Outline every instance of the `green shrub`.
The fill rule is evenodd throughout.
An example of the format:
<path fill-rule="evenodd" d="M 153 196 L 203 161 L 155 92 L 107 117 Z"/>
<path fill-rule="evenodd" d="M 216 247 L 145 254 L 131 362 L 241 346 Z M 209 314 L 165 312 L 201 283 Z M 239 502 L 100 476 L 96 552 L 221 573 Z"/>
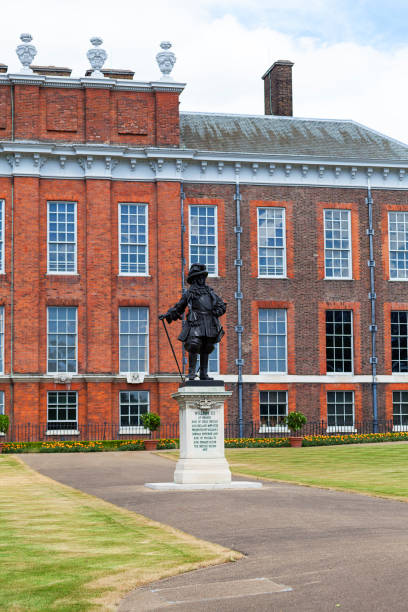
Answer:
<path fill-rule="evenodd" d="M 142 415 L 141 418 L 144 427 L 148 429 L 152 432 L 157 430 L 159 428 L 161 420 L 159 415 L 158 414 L 149 412 Z"/>
<path fill-rule="evenodd" d="M 292 411 L 284 419 L 284 421 L 292 432 L 296 433 L 298 431 L 306 424 L 307 420 L 306 416 L 301 412 Z"/>

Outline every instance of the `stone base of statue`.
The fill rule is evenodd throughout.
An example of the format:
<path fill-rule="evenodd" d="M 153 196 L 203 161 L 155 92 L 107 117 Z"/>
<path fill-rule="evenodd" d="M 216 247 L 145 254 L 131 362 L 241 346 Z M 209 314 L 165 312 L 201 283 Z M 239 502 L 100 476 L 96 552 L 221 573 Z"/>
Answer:
<path fill-rule="evenodd" d="M 241 488 L 258 488 L 263 485 L 258 482 L 237 481 L 232 482 L 230 469 L 225 457 L 224 448 L 224 401 L 232 393 L 225 390 L 223 381 L 186 381 L 172 397 L 179 403 L 180 433 L 180 455 L 174 474 L 174 483 L 146 483 L 147 487 L 160 490 L 183 490 Z"/>

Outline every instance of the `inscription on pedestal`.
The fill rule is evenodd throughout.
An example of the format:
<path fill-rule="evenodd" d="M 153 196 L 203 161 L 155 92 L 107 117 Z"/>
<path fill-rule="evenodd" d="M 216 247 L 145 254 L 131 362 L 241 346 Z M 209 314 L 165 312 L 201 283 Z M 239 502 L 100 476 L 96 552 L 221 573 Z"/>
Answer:
<path fill-rule="evenodd" d="M 217 448 L 217 436 L 219 432 L 218 418 L 214 418 L 216 413 L 215 410 L 206 411 L 196 410 L 194 412 L 194 417 L 191 422 L 191 426 L 194 449 L 198 449 L 202 451 L 206 451 Z"/>

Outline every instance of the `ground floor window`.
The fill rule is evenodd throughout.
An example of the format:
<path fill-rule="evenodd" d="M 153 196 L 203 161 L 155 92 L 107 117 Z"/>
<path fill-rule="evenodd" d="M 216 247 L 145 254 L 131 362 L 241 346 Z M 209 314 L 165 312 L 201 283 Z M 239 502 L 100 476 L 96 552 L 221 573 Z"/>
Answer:
<path fill-rule="evenodd" d="M 393 391 L 393 426 L 394 430 L 408 431 L 408 391 Z"/>
<path fill-rule="evenodd" d="M 48 391 L 47 422 L 47 427 L 49 431 L 56 431 L 60 432 L 75 431 L 78 429 L 78 420 L 77 415 L 78 409 L 77 392 L 73 391 Z"/>
<path fill-rule="evenodd" d="M 141 419 L 142 415 L 149 412 L 149 391 L 120 391 L 120 427 L 125 429 L 132 428 L 139 428 L 144 429 L 143 424 Z"/>
<path fill-rule="evenodd" d="M 354 431 L 354 391 L 329 391 L 327 394 L 327 417 L 328 431 Z"/>
<path fill-rule="evenodd" d="M 284 419 L 288 413 L 288 404 L 287 391 L 261 391 L 259 395 L 260 415 L 260 420 L 261 430 L 270 430 L 270 428 L 287 429 Z"/>

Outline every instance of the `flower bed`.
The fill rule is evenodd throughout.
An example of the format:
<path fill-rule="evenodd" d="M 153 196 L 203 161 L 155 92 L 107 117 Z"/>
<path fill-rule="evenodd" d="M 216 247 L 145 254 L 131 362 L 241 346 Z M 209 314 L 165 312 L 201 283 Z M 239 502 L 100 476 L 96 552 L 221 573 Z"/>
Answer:
<path fill-rule="evenodd" d="M 3 453 L 28 453 L 33 452 L 44 453 L 67 452 L 90 452 L 113 451 L 145 450 L 144 440 L 134 439 L 136 440 L 120 440 L 98 441 L 56 441 L 34 442 L 13 442 L 5 443 L 3 449 Z M 177 448 L 176 440 L 162 439 L 158 441 L 157 449 L 166 449 Z"/>
<path fill-rule="evenodd" d="M 286 447 L 290 447 L 289 438 L 259 438 L 261 439 L 253 438 L 237 438 L 233 439 L 225 439 L 225 448 L 257 448 Z"/>
<path fill-rule="evenodd" d="M 51 452 L 90 452 L 132 450 L 145 450 L 144 440 L 130 440 L 86 441 L 57 441 L 35 442 L 10 442 L 4 444 L 3 453 Z M 408 432 L 389 432 L 391 433 L 336 435 L 303 436 L 303 447 L 369 443 L 381 442 L 408 441 Z M 225 448 L 269 448 L 290 447 L 289 438 L 237 438 L 225 440 Z M 179 448 L 179 441 L 175 439 L 158 439 L 157 450 L 174 449 Z"/>
<path fill-rule="evenodd" d="M 401 441 L 408 441 L 408 432 L 388 432 L 390 433 L 338 435 L 325 435 L 303 436 L 303 447 L 312 446 L 324 446 L 331 445 L 354 444 Z M 260 439 L 254 438 L 243 438 L 239 439 L 231 439 L 225 440 L 225 448 L 251 448 L 290 447 L 289 438 L 264 438 Z"/>

